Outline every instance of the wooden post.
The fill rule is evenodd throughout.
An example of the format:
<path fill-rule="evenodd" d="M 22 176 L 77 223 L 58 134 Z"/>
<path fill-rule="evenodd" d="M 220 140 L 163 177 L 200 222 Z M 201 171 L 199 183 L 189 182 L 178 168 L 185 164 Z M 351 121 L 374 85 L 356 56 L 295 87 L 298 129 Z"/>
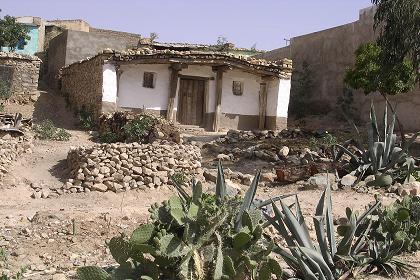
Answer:
<path fill-rule="evenodd" d="M 268 83 L 264 82 L 260 84 L 259 99 L 259 129 L 262 130 L 265 128 L 266 117 L 267 105 L 267 84 Z"/>
<path fill-rule="evenodd" d="M 168 104 L 167 111 L 167 115 L 166 117 L 168 121 L 174 121 L 174 112 L 175 100 L 177 92 L 178 82 L 178 75 L 179 73 L 182 69 L 187 67 L 188 66 L 178 63 L 173 63 L 169 68 L 171 69 L 170 86 Z"/>
<path fill-rule="evenodd" d="M 216 70 L 216 101 L 215 114 L 213 122 L 213 131 L 218 132 L 221 112 L 221 103 L 222 95 L 223 77 L 223 73 L 225 69 L 221 67 L 217 67 L 217 68 L 212 70 Z"/>

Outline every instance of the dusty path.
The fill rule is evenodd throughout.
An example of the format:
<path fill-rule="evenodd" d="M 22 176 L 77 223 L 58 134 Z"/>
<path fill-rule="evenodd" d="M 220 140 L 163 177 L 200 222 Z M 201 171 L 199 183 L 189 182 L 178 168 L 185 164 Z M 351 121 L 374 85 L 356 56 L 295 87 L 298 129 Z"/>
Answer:
<path fill-rule="evenodd" d="M 52 279 L 53 275 L 65 274 L 68 278 L 74 276 L 76 268 L 85 265 L 95 265 L 106 266 L 114 263 L 105 245 L 105 240 L 121 232 L 128 234 L 138 225 L 148 219 L 148 209 L 152 203 L 165 200 L 175 192 L 170 187 L 164 186 L 159 189 L 137 190 L 116 194 L 111 192 L 101 193 L 95 192 L 64 195 L 56 198 L 42 199 L 31 199 L 30 183 L 43 184 L 53 187 L 60 187 L 67 175 L 65 159 L 70 146 L 92 145 L 88 133 L 77 128 L 72 114 L 66 109 L 64 99 L 45 91 L 33 108 L 29 108 L 26 114 L 33 114 L 36 122 L 46 118 L 53 119 L 57 126 L 67 129 L 72 135 L 69 142 L 43 141 L 35 140 L 33 153 L 24 155 L 9 168 L 10 172 L 3 181 L 0 191 L 0 273 L 11 271 L 15 273 L 25 268 L 24 279 L 39 280 Z M 289 193 L 297 193 L 301 201 L 301 205 L 309 223 L 320 194 L 320 190 L 301 190 L 297 184 L 273 188 L 259 188 L 257 195 L 261 199 Z M 344 216 L 346 207 L 362 210 L 366 204 L 374 200 L 371 195 L 354 193 L 351 189 L 333 192 L 334 216 L 339 217 Z M 404 256 L 414 265 L 419 266 L 419 254 Z M 417 279 L 419 275 L 406 278 L 407 279 Z M 48 108 L 58 108 L 52 111 Z M 208 139 L 214 139 L 212 134 Z M 191 139 L 200 141 L 201 138 Z"/>

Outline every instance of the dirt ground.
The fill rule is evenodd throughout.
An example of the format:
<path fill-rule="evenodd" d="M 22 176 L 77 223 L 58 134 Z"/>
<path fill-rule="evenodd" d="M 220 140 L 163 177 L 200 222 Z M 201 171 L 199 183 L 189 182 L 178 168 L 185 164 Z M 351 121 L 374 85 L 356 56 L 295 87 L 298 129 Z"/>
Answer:
<path fill-rule="evenodd" d="M 11 104 L 6 110 L 24 111 L 27 116 L 33 114 L 34 120 L 39 121 L 46 118 L 53 120 L 57 126 L 68 130 L 72 136 L 69 142 L 43 141 L 35 140 L 33 154 L 27 154 L 18 159 L 10 169 L 10 173 L 4 178 L 0 185 L 0 272 L 16 272 L 23 271 L 23 279 L 62 279 L 63 273 L 69 280 L 73 277 L 78 266 L 89 265 L 107 266 L 114 263 L 106 247 L 105 241 L 118 233 L 130 234 L 134 228 L 148 219 L 148 208 L 151 204 L 167 199 L 175 192 L 169 187 L 165 186 L 159 189 L 135 190 L 116 194 L 111 192 L 101 193 L 95 192 L 70 194 L 48 199 L 31 199 L 30 183 L 45 184 L 49 186 L 60 187 L 66 177 L 66 160 L 67 152 L 71 146 L 92 145 L 89 133 L 78 128 L 71 112 L 66 109 L 64 100 L 50 92 L 43 92 L 35 105 L 16 106 Z M 298 184 L 273 188 L 265 187 L 258 190 L 257 197 L 268 198 L 282 194 L 297 193 L 305 214 L 312 215 L 321 190 L 302 190 Z M 357 193 L 351 190 L 340 190 L 333 192 L 334 214 L 338 217 L 344 216 L 346 207 L 362 210 L 364 206 L 375 199 L 370 195 Z M 406 255 L 401 258 L 415 266 L 413 274 L 403 279 L 419 279 L 420 255 Z M 379 279 L 377 276 L 368 279 Z"/>

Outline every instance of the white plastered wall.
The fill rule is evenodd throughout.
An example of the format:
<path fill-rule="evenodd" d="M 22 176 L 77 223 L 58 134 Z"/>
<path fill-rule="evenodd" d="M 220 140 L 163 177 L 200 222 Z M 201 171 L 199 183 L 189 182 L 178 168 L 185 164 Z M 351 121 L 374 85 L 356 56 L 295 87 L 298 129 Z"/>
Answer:
<path fill-rule="evenodd" d="M 168 64 L 132 64 L 130 65 L 123 65 L 119 67 L 122 72 L 119 81 L 118 104 L 120 107 L 135 108 L 142 108 L 156 110 L 167 110 L 170 81 L 170 70 Z M 144 72 L 152 72 L 156 73 L 155 88 L 147 88 L 143 87 L 143 80 Z"/>
<path fill-rule="evenodd" d="M 288 114 L 288 110 L 290 94 L 291 80 L 279 79 L 277 78 L 268 82 L 267 101 L 267 116 L 274 116 L 278 117 L 287 118 Z"/>
<path fill-rule="evenodd" d="M 104 64 L 103 67 L 103 73 L 102 94 L 102 101 L 107 102 L 116 103 L 117 99 L 117 78 L 116 69 L 114 65 L 110 64 Z"/>
<path fill-rule="evenodd" d="M 241 71 L 241 70 L 234 69 L 225 72 L 223 76 L 222 98 L 221 103 L 221 113 L 244 115 L 259 115 L 259 96 L 260 84 L 261 80 L 260 76 Z M 239 96 L 234 95 L 232 89 L 233 81 L 240 81 L 244 83 L 243 94 Z"/>
<path fill-rule="evenodd" d="M 103 101 L 110 102 L 117 102 L 120 107 L 153 109 L 154 110 L 166 110 L 168 101 L 170 77 L 171 72 L 168 64 L 141 64 L 123 65 L 119 67 L 122 72 L 119 82 L 118 95 L 117 92 L 117 74 L 114 66 L 106 63 L 103 67 Z M 260 76 L 234 69 L 224 73 L 223 79 L 221 113 L 244 115 L 259 115 L 259 93 L 261 80 Z M 274 116 L 287 118 L 290 93 L 291 81 L 275 78 L 267 83 L 267 116 Z M 179 72 L 184 75 L 212 78 L 217 77 L 210 66 L 190 65 L 189 67 Z M 216 100 L 216 84 L 215 80 L 209 80 L 208 105 L 207 112 L 214 112 Z M 152 89 L 143 87 L 143 75 L 144 71 L 157 73 L 155 87 Z M 232 90 L 232 85 L 233 81 L 244 81 L 244 91 L 242 96 L 234 96 Z M 175 111 L 179 101 L 175 100 Z"/>
<path fill-rule="evenodd" d="M 279 117 L 287 118 L 288 116 L 288 111 L 290 95 L 291 84 L 291 80 L 289 78 L 288 80 L 284 79 L 280 79 L 279 82 L 279 86 L 277 102 L 277 107 L 276 116 Z"/>

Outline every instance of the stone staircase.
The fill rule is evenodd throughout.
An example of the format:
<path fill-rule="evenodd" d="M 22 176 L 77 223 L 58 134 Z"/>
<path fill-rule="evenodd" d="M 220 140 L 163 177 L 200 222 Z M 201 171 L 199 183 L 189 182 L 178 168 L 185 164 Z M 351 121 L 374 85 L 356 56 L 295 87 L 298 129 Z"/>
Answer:
<path fill-rule="evenodd" d="M 200 134 L 205 132 L 205 129 L 202 127 L 195 125 L 190 125 L 176 124 L 176 126 L 180 129 L 181 133 L 190 134 Z"/>

